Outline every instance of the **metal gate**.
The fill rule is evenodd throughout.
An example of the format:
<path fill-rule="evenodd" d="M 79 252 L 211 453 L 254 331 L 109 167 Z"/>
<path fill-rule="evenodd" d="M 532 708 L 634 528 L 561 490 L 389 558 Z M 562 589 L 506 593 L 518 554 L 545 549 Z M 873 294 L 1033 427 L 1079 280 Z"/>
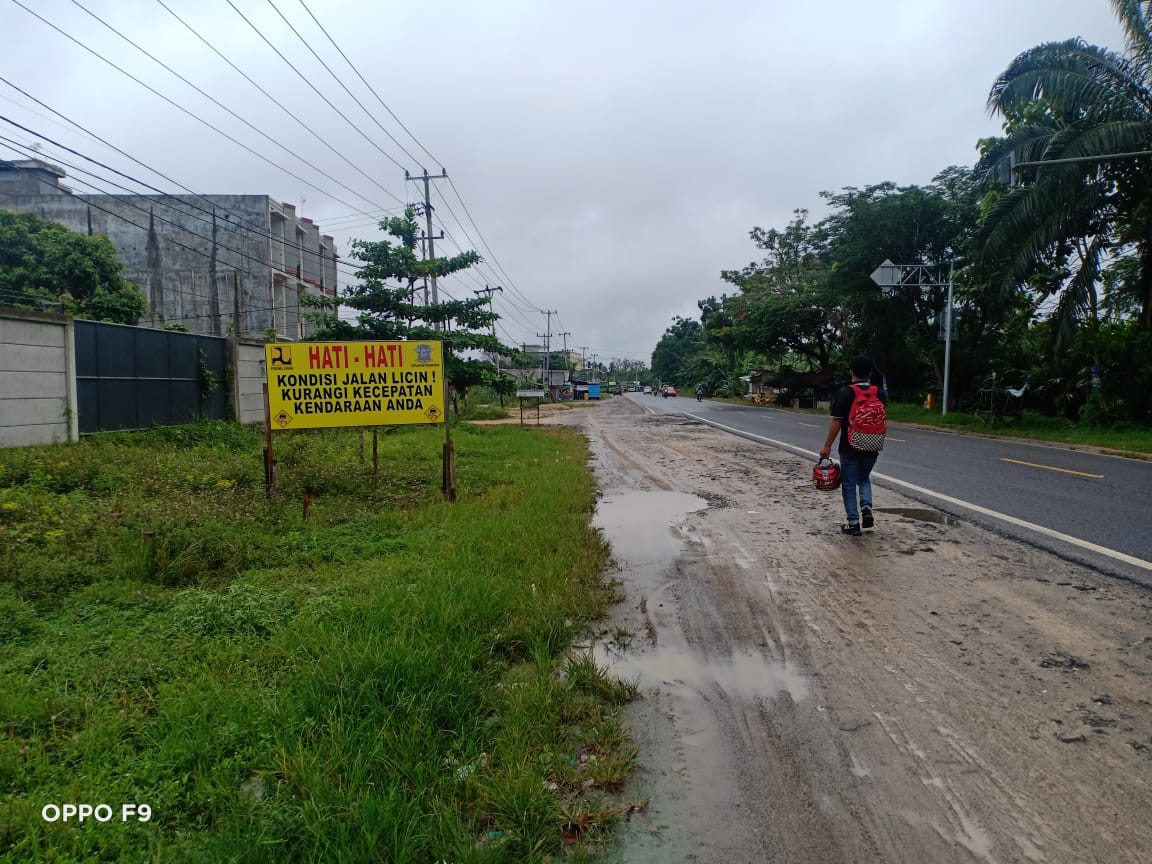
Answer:
<path fill-rule="evenodd" d="M 112 430 L 140 429 L 158 425 L 174 425 L 200 418 L 225 419 L 229 417 L 226 380 L 227 339 L 101 322 L 76 320 L 75 335 L 78 420 L 80 434 Z"/>

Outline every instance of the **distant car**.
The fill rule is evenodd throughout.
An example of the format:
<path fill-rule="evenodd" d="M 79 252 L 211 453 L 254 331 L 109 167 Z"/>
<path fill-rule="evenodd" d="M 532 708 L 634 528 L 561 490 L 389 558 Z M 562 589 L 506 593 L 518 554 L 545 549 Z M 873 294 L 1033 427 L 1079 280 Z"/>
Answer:
<path fill-rule="evenodd" d="M 666 385 L 664 388 L 664 395 L 667 396 L 674 397 L 678 395 L 678 391 L 674 386 L 670 385 Z"/>
<path fill-rule="evenodd" d="M 652 394 L 652 387 L 650 386 L 644 386 L 643 389 L 643 393 L 646 394 Z"/>

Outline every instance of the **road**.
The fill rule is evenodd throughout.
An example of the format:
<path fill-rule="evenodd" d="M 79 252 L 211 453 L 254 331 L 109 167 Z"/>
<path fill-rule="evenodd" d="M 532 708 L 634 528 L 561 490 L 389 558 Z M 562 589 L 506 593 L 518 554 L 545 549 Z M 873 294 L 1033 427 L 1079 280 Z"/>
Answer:
<path fill-rule="evenodd" d="M 1152 462 L 994 438 L 943 432 L 893 425 L 875 474 L 877 484 L 895 489 L 939 508 L 1080 561 L 1152 585 L 1152 523 L 1144 506 L 1152 486 Z M 686 413 L 730 430 L 790 445 L 815 454 L 823 443 L 829 422 L 825 416 L 681 397 L 664 399 L 632 393 L 627 397 L 636 404 L 658 413 Z M 1019 520 L 1044 530 L 1020 525 L 1010 520 Z M 966 503 L 992 512 L 980 512 Z"/>
<path fill-rule="evenodd" d="M 595 521 L 612 549 L 621 601 L 591 635 L 589 648 L 618 675 L 638 681 L 642 697 L 627 709 L 638 760 L 624 800 L 649 802 L 618 829 L 617 858 L 630 864 L 716 861 L 761 864 L 1146 864 L 1152 839 L 1152 591 L 989 530 L 969 518 L 940 524 L 884 513 L 875 535 L 844 537 L 834 527 L 842 512 L 839 496 L 812 488 L 809 458 L 722 431 L 669 408 L 696 409 L 694 401 L 663 402 L 648 414 L 641 399 L 613 399 L 557 414 L 553 422 L 577 423 L 589 437 L 601 494 Z M 897 487 L 883 490 L 885 506 L 916 507 Z M 795 440 L 818 447 L 823 429 L 800 427 Z M 759 421 L 781 427 L 808 418 L 787 414 Z M 714 416 L 749 414 L 718 405 Z"/>

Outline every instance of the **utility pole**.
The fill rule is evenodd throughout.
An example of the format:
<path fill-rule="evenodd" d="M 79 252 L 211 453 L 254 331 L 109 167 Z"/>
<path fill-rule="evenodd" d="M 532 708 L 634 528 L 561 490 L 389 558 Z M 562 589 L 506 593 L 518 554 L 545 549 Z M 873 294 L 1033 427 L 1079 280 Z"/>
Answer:
<path fill-rule="evenodd" d="M 486 294 L 491 309 L 493 297 L 493 293 L 497 291 L 503 292 L 502 286 L 497 286 L 493 289 L 486 284 L 484 289 L 476 289 L 472 292 L 477 295 Z M 499 378 L 500 370 L 500 356 L 498 350 L 495 354 L 496 360 L 497 377 Z M 496 322 L 494 318 L 491 327 L 491 336 L 496 340 Z"/>
<path fill-rule="evenodd" d="M 575 346 L 581 353 L 581 369 L 582 377 L 586 376 L 587 365 L 585 353 L 589 346 Z"/>
<path fill-rule="evenodd" d="M 563 349 L 565 361 L 565 370 L 570 374 L 570 360 L 567 347 L 567 336 L 572 335 L 570 331 L 567 331 L 557 334 L 563 338 Z"/>
<path fill-rule="evenodd" d="M 427 243 L 425 261 L 431 261 L 435 259 L 432 219 L 433 208 L 430 199 L 430 181 L 434 179 L 447 179 L 447 174 L 441 166 L 441 173 L 437 175 L 429 175 L 426 168 L 423 172 L 422 177 L 413 178 L 408 171 L 405 171 L 406 180 L 422 179 L 424 191 L 423 209 L 426 222 L 425 239 Z M 430 277 L 431 284 L 432 306 L 439 305 L 436 274 L 433 272 Z M 442 328 L 441 323 L 438 319 L 434 324 L 434 329 L 439 332 Z"/>
<path fill-rule="evenodd" d="M 547 321 L 546 334 L 543 334 L 545 341 L 545 370 L 548 377 L 548 384 L 546 385 L 550 390 L 550 349 L 551 327 L 551 316 L 557 314 L 556 310 L 540 310 L 542 314 L 547 315 Z"/>
<path fill-rule="evenodd" d="M 445 428 L 445 442 L 443 446 L 443 455 L 442 492 L 448 501 L 456 502 L 456 494 L 455 451 L 451 436 L 451 419 L 449 415 L 449 389 L 447 372 L 448 366 L 448 346 L 442 341 L 443 391 L 445 410 L 444 422 Z M 430 179 L 447 179 L 447 174 L 441 166 L 441 174 L 433 176 L 429 175 L 426 168 L 423 172 L 424 200 L 423 204 L 426 221 L 426 236 L 427 246 L 425 260 L 431 263 L 435 259 L 432 223 L 432 207 L 430 199 Z M 433 307 L 439 306 L 436 275 L 434 271 L 430 275 L 432 299 Z M 435 331 L 441 331 L 441 324 L 437 317 L 434 326 Z M 406 181 L 413 179 L 406 169 Z"/>

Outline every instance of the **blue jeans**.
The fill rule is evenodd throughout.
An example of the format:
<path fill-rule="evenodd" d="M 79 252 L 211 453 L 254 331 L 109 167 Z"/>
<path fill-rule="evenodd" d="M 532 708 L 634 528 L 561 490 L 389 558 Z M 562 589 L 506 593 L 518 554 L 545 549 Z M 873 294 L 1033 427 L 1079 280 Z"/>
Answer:
<path fill-rule="evenodd" d="M 839 454 L 841 461 L 842 483 L 842 491 L 848 524 L 860 524 L 860 514 L 857 502 L 857 495 L 859 495 L 859 506 L 870 510 L 872 506 L 872 489 L 870 475 L 879 454 L 874 452 L 863 452 L 852 450 L 841 450 Z"/>

